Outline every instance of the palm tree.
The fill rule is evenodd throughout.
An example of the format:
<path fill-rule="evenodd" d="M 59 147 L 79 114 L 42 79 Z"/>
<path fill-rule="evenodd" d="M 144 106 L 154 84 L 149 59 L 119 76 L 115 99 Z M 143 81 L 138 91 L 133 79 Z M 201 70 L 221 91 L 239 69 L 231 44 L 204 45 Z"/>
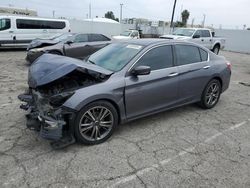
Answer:
<path fill-rule="evenodd" d="M 182 18 L 182 22 L 185 27 L 187 24 L 188 19 L 190 14 L 188 10 L 184 10 L 181 14 Z"/>

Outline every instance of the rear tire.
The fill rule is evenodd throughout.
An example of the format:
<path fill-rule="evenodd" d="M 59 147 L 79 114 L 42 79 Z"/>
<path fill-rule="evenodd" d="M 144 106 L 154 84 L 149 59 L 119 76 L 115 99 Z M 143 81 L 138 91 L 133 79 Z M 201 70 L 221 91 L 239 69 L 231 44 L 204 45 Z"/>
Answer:
<path fill-rule="evenodd" d="M 220 50 L 220 46 L 219 45 L 215 45 L 212 51 L 217 55 L 218 55 Z"/>
<path fill-rule="evenodd" d="M 108 139 L 113 133 L 115 129 L 115 128 L 118 124 L 118 115 L 117 111 L 114 106 L 110 103 L 106 101 L 97 101 L 92 103 L 91 103 L 84 107 L 82 109 L 77 115 L 74 126 L 75 136 L 78 142 L 90 145 L 93 145 L 102 143 Z"/>
<path fill-rule="evenodd" d="M 212 79 L 207 85 L 204 90 L 202 94 L 201 101 L 199 103 L 200 106 L 205 109 L 210 109 L 214 107 L 218 102 L 220 98 L 221 92 L 221 86 L 222 88 L 220 81 L 216 79 Z"/>

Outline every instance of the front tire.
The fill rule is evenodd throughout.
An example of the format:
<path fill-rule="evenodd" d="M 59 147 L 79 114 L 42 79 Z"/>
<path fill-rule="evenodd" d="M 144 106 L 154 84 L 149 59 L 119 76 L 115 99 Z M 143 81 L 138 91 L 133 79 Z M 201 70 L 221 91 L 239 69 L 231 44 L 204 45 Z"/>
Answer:
<path fill-rule="evenodd" d="M 118 124 L 118 115 L 117 111 L 114 106 L 110 103 L 106 101 L 97 101 L 92 103 L 91 103 L 84 107 L 77 115 L 76 120 L 74 126 L 76 139 L 81 143 L 91 145 L 103 143 L 105 141 L 113 134 L 115 128 Z"/>
<path fill-rule="evenodd" d="M 212 79 L 207 85 L 203 92 L 200 103 L 199 104 L 202 108 L 206 109 L 210 109 L 214 107 L 218 102 L 220 98 L 221 92 L 221 83 L 216 79 Z"/>

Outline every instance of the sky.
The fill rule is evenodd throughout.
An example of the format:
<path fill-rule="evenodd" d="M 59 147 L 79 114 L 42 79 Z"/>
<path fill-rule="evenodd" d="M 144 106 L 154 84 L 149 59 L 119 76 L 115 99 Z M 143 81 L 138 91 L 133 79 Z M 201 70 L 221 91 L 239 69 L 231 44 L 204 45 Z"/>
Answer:
<path fill-rule="evenodd" d="M 120 3 L 123 3 L 123 18 L 129 18 L 133 17 L 140 18 L 146 18 L 150 20 L 155 20 L 170 21 L 171 17 L 174 0 L 109 0 L 0 0 L 0 6 L 11 6 L 23 8 L 33 9 L 37 11 L 39 16 L 46 17 L 52 17 L 53 13 L 51 12 L 55 11 L 55 17 L 60 17 L 84 19 L 86 18 L 89 11 L 89 5 L 91 2 L 91 13 L 92 17 L 103 17 L 107 11 L 113 11 L 116 17 L 120 18 Z M 248 27 L 250 27 L 250 0 L 181 0 L 177 0 L 175 16 L 175 21 L 181 18 L 180 14 L 182 10 L 186 9 L 191 13 L 188 22 L 191 23 L 194 18 L 194 24 L 201 24 L 204 15 L 206 15 L 205 25 L 210 26 L 226 28 L 238 29 L 242 29 L 244 24 Z"/>

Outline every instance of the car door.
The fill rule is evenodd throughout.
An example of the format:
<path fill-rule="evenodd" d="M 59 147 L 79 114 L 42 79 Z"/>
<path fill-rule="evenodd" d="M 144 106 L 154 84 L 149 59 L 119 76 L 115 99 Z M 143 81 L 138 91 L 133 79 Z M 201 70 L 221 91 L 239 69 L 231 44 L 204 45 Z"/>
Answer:
<path fill-rule="evenodd" d="M 174 66 L 174 60 L 172 52 L 172 45 L 167 45 L 165 46 L 161 46 L 155 47 L 143 55 L 131 69 L 142 65 L 151 67 L 151 73 L 148 75 L 136 76 L 132 75 L 128 75 L 125 79 L 126 86 L 125 87 L 125 98 L 127 117 L 129 119 L 145 114 L 157 111 L 166 107 L 169 107 L 174 105 L 177 99 L 178 87 L 178 72 L 177 67 Z"/>
<path fill-rule="evenodd" d="M 190 40 L 193 42 L 201 45 L 205 45 L 203 43 L 202 33 L 201 30 L 197 30 L 194 34 L 192 39 Z"/>
<path fill-rule="evenodd" d="M 65 44 L 64 43 L 64 47 L 65 55 L 71 57 L 81 59 L 83 59 L 89 55 L 90 53 L 89 37 L 88 34 L 79 34 L 75 36 L 74 35 L 73 43 Z"/>
<path fill-rule="evenodd" d="M 176 44 L 175 47 L 176 56 L 178 67 L 180 86 L 179 90 L 179 94 L 180 103 L 185 103 L 196 100 L 199 100 L 201 96 L 202 92 L 209 80 L 211 75 L 211 65 L 209 61 L 207 61 L 208 59 L 208 54 L 205 50 L 200 48 L 196 46 L 190 45 Z"/>
<path fill-rule="evenodd" d="M 201 32 L 202 34 L 203 46 L 209 49 L 212 49 L 212 45 L 213 41 L 212 43 L 212 38 L 211 34 L 209 30 L 202 30 Z"/>
<path fill-rule="evenodd" d="M 13 42 L 13 34 L 14 36 L 13 32 L 14 33 L 13 29 L 11 29 L 11 19 L 7 18 L 0 18 L 0 44 L 3 43 L 8 43 Z"/>

